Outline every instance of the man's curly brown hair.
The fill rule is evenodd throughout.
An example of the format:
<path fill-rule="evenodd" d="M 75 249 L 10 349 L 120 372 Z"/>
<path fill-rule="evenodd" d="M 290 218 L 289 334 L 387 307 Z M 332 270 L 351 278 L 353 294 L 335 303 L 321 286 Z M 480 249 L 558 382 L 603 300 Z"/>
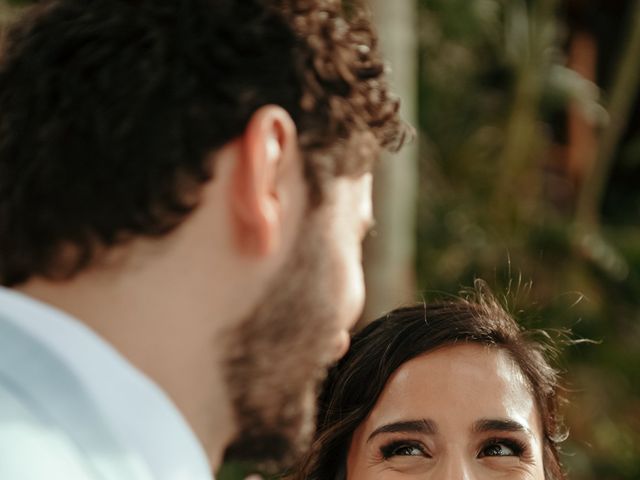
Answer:
<path fill-rule="evenodd" d="M 162 236 L 176 227 L 196 208 L 199 188 L 214 175 L 209 154 L 242 133 L 253 113 L 262 106 L 276 103 L 287 110 L 297 125 L 307 176 L 316 205 L 321 199 L 323 181 L 336 175 L 356 175 L 368 169 L 379 148 L 399 149 L 408 130 L 398 116 L 398 101 L 389 91 L 370 19 L 358 11 L 346 16 L 340 0 L 57 0 L 40 2 L 7 32 L 0 58 L 0 283 L 16 286 L 32 276 L 69 277 L 91 264 L 98 248 L 108 248 L 138 236 Z M 75 252 L 61 263 L 62 250 Z"/>

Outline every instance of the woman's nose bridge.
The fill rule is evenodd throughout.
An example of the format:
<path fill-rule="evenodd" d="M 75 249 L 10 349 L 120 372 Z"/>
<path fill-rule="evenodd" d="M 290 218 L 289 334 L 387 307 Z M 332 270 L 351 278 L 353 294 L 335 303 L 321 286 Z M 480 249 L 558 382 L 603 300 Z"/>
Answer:
<path fill-rule="evenodd" d="M 468 458 L 463 452 L 457 451 L 450 451 L 443 455 L 439 463 L 438 471 L 434 477 L 434 480 L 480 480 L 473 474 L 473 469 L 472 460 Z"/>

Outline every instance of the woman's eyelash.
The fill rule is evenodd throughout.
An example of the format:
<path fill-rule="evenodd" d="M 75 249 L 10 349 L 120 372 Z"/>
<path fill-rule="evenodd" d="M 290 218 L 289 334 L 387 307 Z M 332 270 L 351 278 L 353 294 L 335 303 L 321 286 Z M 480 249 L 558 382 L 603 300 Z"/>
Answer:
<path fill-rule="evenodd" d="M 512 451 L 514 456 L 522 456 L 527 449 L 527 444 L 517 439 L 509 438 L 492 438 L 483 443 L 483 445 L 481 449 L 481 453 L 485 451 L 491 446 L 502 445 L 508 448 Z"/>
<path fill-rule="evenodd" d="M 424 448 L 421 443 L 414 441 L 401 440 L 397 440 L 389 443 L 380 447 L 380 452 L 382 456 L 385 460 L 390 458 L 396 456 L 400 455 L 400 450 L 404 448 L 409 449 L 416 449 L 424 454 Z"/>

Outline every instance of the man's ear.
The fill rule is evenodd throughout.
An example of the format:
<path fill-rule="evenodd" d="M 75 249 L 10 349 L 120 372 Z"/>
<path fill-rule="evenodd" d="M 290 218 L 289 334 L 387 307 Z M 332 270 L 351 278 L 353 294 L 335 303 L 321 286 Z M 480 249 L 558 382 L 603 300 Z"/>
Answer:
<path fill-rule="evenodd" d="M 288 113 L 280 107 L 273 105 L 267 105 L 256 111 L 248 123 L 244 133 L 239 140 L 238 152 L 232 175 L 232 213 L 238 246 L 246 253 L 259 256 L 266 255 L 276 249 L 281 239 L 283 227 L 283 208 L 281 192 L 281 184 L 287 164 L 295 160 L 292 156 L 297 156 L 297 133 L 295 124 Z"/>

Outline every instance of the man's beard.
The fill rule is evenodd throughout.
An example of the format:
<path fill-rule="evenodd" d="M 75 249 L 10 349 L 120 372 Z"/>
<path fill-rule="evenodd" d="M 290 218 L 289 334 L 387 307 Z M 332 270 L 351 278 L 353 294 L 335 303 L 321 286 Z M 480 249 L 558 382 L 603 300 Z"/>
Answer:
<path fill-rule="evenodd" d="M 331 339 L 336 335 L 337 312 L 331 296 L 332 265 L 330 241 L 326 237 L 317 212 L 302 228 L 291 255 L 257 307 L 228 337 L 228 344 L 225 360 L 225 376 L 239 431 L 234 442 L 226 449 L 225 460 L 254 462 L 268 470 L 285 467 L 292 463 L 309 445 L 314 431 L 317 393 L 332 357 Z"/>

